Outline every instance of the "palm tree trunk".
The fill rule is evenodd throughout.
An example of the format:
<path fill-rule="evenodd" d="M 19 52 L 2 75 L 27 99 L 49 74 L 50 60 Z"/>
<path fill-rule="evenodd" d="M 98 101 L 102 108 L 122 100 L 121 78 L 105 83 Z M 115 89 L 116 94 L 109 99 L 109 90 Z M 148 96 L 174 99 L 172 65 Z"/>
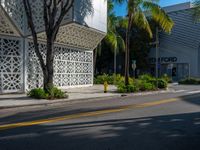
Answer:
<path fill-rule="evenodd" d="M 129 61 L 130 57 L 129 59 L 130 50 L 129 47 L 130 43 L 129 45 L 130 38 L 129 34 L 130 35 L 129 31 L 130 33 L 131 22 L 131 18 L 129 14 L 128 21 L 128 27 L 126 31 L 126 42 L 125 57 L 125 84 L 126 86 L 129 85 L 129 67 L 130 59 Z"/>

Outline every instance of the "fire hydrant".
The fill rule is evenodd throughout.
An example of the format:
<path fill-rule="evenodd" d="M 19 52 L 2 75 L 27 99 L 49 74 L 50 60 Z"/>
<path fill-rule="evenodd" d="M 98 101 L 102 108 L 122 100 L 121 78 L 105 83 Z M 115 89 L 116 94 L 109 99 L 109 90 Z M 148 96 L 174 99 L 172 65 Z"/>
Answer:
<path fill-rule="evenodd" d="M 107 93 L 108 89 L 108 84 L 106 80 L 104 83 L 104 93 Z"/>

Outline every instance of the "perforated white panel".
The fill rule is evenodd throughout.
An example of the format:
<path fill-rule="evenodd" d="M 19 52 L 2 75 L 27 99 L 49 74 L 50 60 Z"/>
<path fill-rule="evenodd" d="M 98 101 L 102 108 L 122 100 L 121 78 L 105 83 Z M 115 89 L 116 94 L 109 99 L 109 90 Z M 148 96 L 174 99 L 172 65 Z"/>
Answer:
<path fill-rule="evenodd" d="M 1 4 L 4 9 L 10 17 L 11 18 L 14 23 L 15 21 L 16 26 L 18 26 L 18 28 L 22 31 L 23 31 L 24 23 L 24 8 L 22 0 L 1 0 Z"/>
<path fill-rule="evenodd" d="M 33 20 L 35 27 L 36 31 L 39 32 L 43 32 L 45 29 L 44 25 L 43 10 L 43 1 L 41 0 L 35 0 L 30 2 L 33 14 Z M 69 21 L 70 20 L 72 20 L 72 9 L 71 12 L 70 10 L 64 18 L 63 23 L 65 23 Z M 27 21 L 25 21 L 26 26 L 26 30 L 25 34 L 27 35 L 30 35 L 31 33 L 27 23 Z M 59 11 L 61 10 L 58 10 L 57 16 L 59 15 Z"/>
<path fill-rule="evenodd" d="M 103 33 L 98 32 L 86 27 L 76 24 L 68 24 L 70 25 L 61 26 L 57 36 L 56 42 L 59 43 L 66 44 L 74 47 L 78 47 L 87 49 L 92 50 L 98 45 L 100 41 L 104 38 L 105 34 Z M 45 33 L 41 33 L 37 36 L 41 39 L 46 39 L 46 37 Z"/>
<path fill-rule="evenodd" d="M 17 32 L 8 19 L 5 15 L 5 14 L 1 7 L 0 8 L 0 34 L 14 35 L 19 36 L 18 32 Z"/>
<path fill-rule="evenodd" d="M 84 51 L 79 49 L 66 47 L 67 46 L 57 45 L 55 47 L 55 51 L 54 72 L 54 84 L 59 87 L 61 88 L 65 88 L 73 86 L 90 85 L 93 83 L 93 53 L 90 51 Z M 35 53 L 33 44 L 30 40 L 27 43 L 27 48 L 28 52 L 27 57 L 27 88 L 30 89 L 37 87 L 41 87 L 43 84 L 42 71 Z M 46 45 L 42 43 L 41 42 L 39 46 L 41 51 L 44 54 L 46 50 Z M 44 60 L 45 59 L 45 55 L 43 55 Z"/>
<path fill-rule="evenodd" d="M 21 91 L 22 93 L 23 83 L 22 81 L 23 77 L 23 57 L 22 44 L 21 40 L 14 38 L 8 37 L 10 38 L 4 37 L 0 37 L 0 80 L 0 93 L 13 92 L 17 92 Z"/>

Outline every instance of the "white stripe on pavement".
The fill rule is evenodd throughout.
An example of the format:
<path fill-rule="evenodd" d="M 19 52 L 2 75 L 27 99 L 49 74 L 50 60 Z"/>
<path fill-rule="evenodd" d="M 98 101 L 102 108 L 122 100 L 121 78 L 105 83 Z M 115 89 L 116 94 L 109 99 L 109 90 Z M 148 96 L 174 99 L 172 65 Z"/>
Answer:
<path fill-rule="evenodd" d="M 188 90 L 179 90 L 175 91 L 175 93 L 187 92 L 186 91 Z"/>
<path fill-rule="evenodd" d="M 196 91 L 192 91 L 186 93 L 191 94 L 200 93 L 200 90 Z"/>

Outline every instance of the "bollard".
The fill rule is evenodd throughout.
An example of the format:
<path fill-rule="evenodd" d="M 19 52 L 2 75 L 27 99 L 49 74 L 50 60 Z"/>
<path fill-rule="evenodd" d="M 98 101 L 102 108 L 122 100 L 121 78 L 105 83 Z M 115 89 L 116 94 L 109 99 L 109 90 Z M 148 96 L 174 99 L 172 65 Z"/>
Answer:
<path fill-rule="evenodd" d="M 108 84 L 106 80 L 104 83 L 104 93 L 107 93 L 108 89 Z"/>

